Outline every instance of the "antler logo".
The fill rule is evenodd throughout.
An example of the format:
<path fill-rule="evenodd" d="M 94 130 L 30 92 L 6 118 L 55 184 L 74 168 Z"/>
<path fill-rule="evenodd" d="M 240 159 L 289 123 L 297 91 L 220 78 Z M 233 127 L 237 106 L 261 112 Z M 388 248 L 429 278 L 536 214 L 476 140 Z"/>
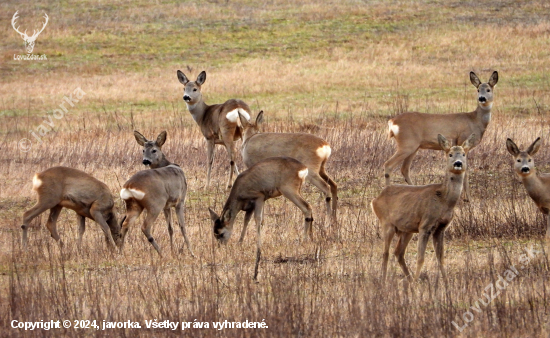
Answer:
<path fill-rule="evenodd" d="M 37 38 L 39 34 L 43 31 L 46 26 L 48 22 L 48 18 L 47 14 L 44 14 L 45 21 L 43 26 L 41 30 L 37 32 L 34 30 L 33 34 L 30 38 L 26 33 L 26 29 L 24 33 L 23 33 L 19 31 L 18 26 L 16 29 L 16 21 L 18 18 L 18 12 L 17 10 L 12 19 L 12 25 L 16 32 L 20 34 L 24 40 L 25 42 L 25 46 L 27 53 L 32 53 L 34 48 L 36 38 Z"/>

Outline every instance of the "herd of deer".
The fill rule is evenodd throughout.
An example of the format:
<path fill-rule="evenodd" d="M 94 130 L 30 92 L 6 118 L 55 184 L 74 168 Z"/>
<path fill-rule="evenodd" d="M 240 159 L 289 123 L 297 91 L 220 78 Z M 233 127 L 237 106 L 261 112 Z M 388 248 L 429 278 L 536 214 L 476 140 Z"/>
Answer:
<path fill-rule="evenodd" d="M 494 88 L 498 81 L 498 74 L 495 70 L 487 83 L 482 83 L 474 72 L 470 72 L 470 81 L 478 90 L 478 106 L 473 112 L 448 114 L 403 113 L 389 120 L 389 137 L 396 139 L 397 151 L 384 165 L 386 186 L 370 205 L 379 219 L 384 243 L 382 272 L 385 280 L 391 240 L 397 234 L 398 240 L 394 253 L 406 277 L 412 279 L 404 259 L 405 250 L 414 233 L 419 233 L 417 263 L 415 278 L 419 277 L 428 240 L 432 236 L 439 267 L 443 276 L 444 231 L 453 218 L 453 211 L 464 189 L 464 201 L 470 200 L 468 178 L 467 153 L 479 144 L 490 121 Z M 326 173 L 325 166 L 331 154 L 331 146 L 324 140 L 314 135 L 302 133 L 259 133 L 259 125 L 263 119 L 263 111 L 252 121 L 250 108 L 243 101 L 231 99 L 222 104 L 207 105 L 202 98 L 201 87 L 206 79 L 206 73 L 202 71 L 193 83 L 178 69 L 177 76 L 184 88 L 183 98 L 193 118 L 200 128 L 207 142 L 207 187 L 209 187 L 215 144 L 225 145 L 229 157 L 230 167 L 228 186 L 231 190 L 220 215 L 210 209 L 214 237 L 221 243 L 228 243 L 237 214 L 245 210 L 244 223 L 239 242 L 243 241 L 250 218 L 254 215 L 257 232 L 257 251 L 254 274 L 256 280 L 261 254 L 261 228 L 265 200 L 283 195 L 304 213 L 304 239 L 312 238 L 312 207 L 301 196 L 301 187 L 305 181 L 315 185 L 325 196 L 327 213 L 335 226 L 337 222 L 337 185 Z M 140 132 L 134 131 L 135 140 L 143 147 L 143 163 L 151 168 L 139 171 L 124 184 L 120 196 L 126 205 L 126 214 L 119 224 L 114 211 L 114 200 L 107 185 L 80 170 L 64 167 L 53 167 L 33 176 L 33 188 L 38 194 L 37 204 L 23 214 L 23 247 L 27 246 L 27 230 L 31 221 L 49 208 L 50 212 L 46 225 L 53 238 L 62 245 L 56 229 L 56 221 L 63 206 L 73 210 L 78 214 L 79 226 L 78 244 L 80 248 L 85 228 L 85 218 L 90 218 L 99 224 L 110 247 L 122 249 L 126 235 L 144 209 L 148 211 L 142 226 L 142 232 L 161 257 L 162 251 L 151 235 L 151 229 L 160 212 L 164 212 L 170 237 L 171 247 L 174 251 L 171 207 L 175 208 L 179 226 L 190 254 L 194 256 L 184 223 L 184 206 L 187 189 L 187 182 L 182 168 L 167 159 L 161 149 L 167 138 L 166 132 L 160 133 L 155 141 L 147 140 Z M 525 151 L 521 151 L 511 139 L 507 139 L 506 146 L 516 162 L 515 169 L 530 196 L 546 216 L 550 209 L 550 175 L 537 175 L 532 157 L 540 148 L 540 137 Z M 415 187 L 409 175 L 409 168 L 418 149 L 443 150 L 447 155 L 446 175 L 442 183 Z M 401 171 L 408 185 L 391 185 L 390 173 L 402 161 Z M 248 169 L 240 174 L 235 163 L 237 152 L 236 142 L 242 138 L 241 155 Z M 550 237 L 550 217 L 548 217 L 546 235 Z M 233 183 L 233 174 L 238 176 Z"/>

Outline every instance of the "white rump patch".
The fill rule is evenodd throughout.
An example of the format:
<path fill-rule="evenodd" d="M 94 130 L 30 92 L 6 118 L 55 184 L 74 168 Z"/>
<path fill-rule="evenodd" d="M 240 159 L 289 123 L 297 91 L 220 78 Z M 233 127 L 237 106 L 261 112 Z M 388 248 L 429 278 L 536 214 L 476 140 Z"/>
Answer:
<path fill-rule="evenodd" d="M 391 120 L 389 121 L 388 122 L 389 128 L 393 133 L 394 136 L 398 135 L 399 131 L 399 126 L 395 124 L 394 125 L 392 120 Z"/>
<path fill-rule="evenodd" d="M 127 200 L 133 198 L 140 200 L 145 196 L 145 193 L 141 191 L 134 189 L 130 188 L 130 189 L 123 188 L 120 193 L 120 195 L 123 200 Z"/>
<path fill-rule="evenodd" d="M 317 155 L 322 159 L 327 159 L 330 157 L 331 153 L 331 149 L 329 145 L 324 145 L 316 150 Z"/>
<path fill-rule="evenodd" d="M 226 114 L 226 118 L 231 122 L 236 123 L 239 117 L 239 113 L 245 117 L 249 122 L 250 120 L 250 116 L 244 109 L 240 108 L 237 108 L 231 111 Z"/>
<path fill-rule="evenodd" d="M 38 174 L 35 174 L 33 178 L 33 188 L 31 189 L 36 190 L 42 185 L 43 181 L 38 178 Z"/>
<path fill-rule="evenodd" d="M 308 174 L 308 168 L 306 168 L 298 172 L 298 175 L 303 181 L 305 178 Z"/>

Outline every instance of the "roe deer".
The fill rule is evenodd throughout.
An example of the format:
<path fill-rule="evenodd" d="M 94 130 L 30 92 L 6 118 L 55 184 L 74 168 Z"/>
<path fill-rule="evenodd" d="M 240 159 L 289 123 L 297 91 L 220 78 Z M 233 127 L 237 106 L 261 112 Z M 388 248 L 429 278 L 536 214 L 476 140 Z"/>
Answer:
<path fill-rule="evenodd" d="M 386 187 L 379 196 L 372 201 L 371 206 L 379 220 L 384 241 L 383 262 L 382 266 L 383 280 L 385 280 L 390 246 L 393 237 L 396 233 L 399 239 L 394 252 L 406 277 L 410 278 L 409 271 L 404 259 L 405 250 L 414 233 L 419 233 L 416 272 L 415 278 L 418 279 L 423 264 L 426 247 L 429 237 L 433 236 L 434 247 L 441 272 L 445 276 L 443 265 L 443 250 L 444 231 L 453 218 L 453 210 L 462 192 L 463 182 L 467 168 L 467 153 L 475 143 L 476 134 L 472 134 L 461 146 L 453 146 L 441 133 L 438 137 L 440 147 L 447 153 L 447 173 L 442 183 L 422 186 L 402 185 L 394 185 Z"/>
<path fill-rule="evenodd" d="M 282 195 L 292 202 L 303 212 L 305 217 L 304 230 L 304 238 L 312 237 L 312 210 L 310 206 L 302 197 L 300 191 L 303 183 L 308 173 L 308 168 L 295 159 L 287 157 L 272 157 L 259 162 L 240 174 L 235 181 L 222 211 L 219 216 L 211 209 L 209 209 L 211 218 L 214 222 L 214 235 L 218 242 L 225 244 L 230 238 L 236 217 L 241 210 L 245 211 L 244 224 L 239 242 L 242 242 L 248 224 L 253 213 L 254 213 L 257 232 L 257 253 L 254 274 L 254 279 L 257 279 L 259 262 L 261 255 L 261 230 L 263 207 L 266 200 Z"/>
<path fill-rule="evenodd" d="M 306 180 L 318 188 L 325 196 L 327 213 L 331 216 L 334 223 L 336 223 L 337 198 L 337 185 L 328 175 L 325 171 L 325 165 L 331 154 L 331 149 L 329 144 L 321 138 L 314 135 L 303 133 L 260 133 L 258 125 L 263 121 L 263 111 L 260 111 L 256 118 L 256 122 L 250 122 L 248 117 L 239 114 L 243 128 L 243 142 L 241 151 L 244 163 L 248 168 L 266 158 L 283 156 L 297 159 L 297 160 L 308 167 L 308 173 Z"/>
<path fill-rule="evenodd" d="M 40 173 L 35 174 L 33 181 L 33 189 L 38 193 L 38 201 L 33 207 L 23 214 L 23 234 L 22 241 L 25 248 L 27 244 L 27 232 L 29 223 L 40 214 L 49 209 L 50 211 L 46 226 L 52 236 L 59 244 L 63 245 L 58 234 L 56 226 L 57 219 L 63 207 L 74 210 L 78 216 L 79 227 L 78 238 L 78 246 L 81 250 L 83 235 L 85 231 L 85 217 L 90 218 L 99 224 L 105 235 L 106 241 L 113 250 L 115 246 L 115 240 L 120 234 L 120 226 L 114 211 L 114 201 L 108 186 L 85 172 L 72 168 L 59 166 L 47 169 Z"/>
<path fill-rule="evenodd" d="M 438 140 L 438 133 L 457 144 L 463 143 L 471 134 L 475 133 L 479 144 L 490 121 L 494 97 L 492 92 L 498 81 L 498 72 L 494 71 L 487 83 L 482 83 L 474 72 L 470 72 L 470 81 L 478 90 L 478 107 L 472 112 L 448 114 L 430 114 L 414 112 L 403 113 L 388 121 L 390 139 L 395 138 L 397 146 L 397 151 L 384 165 L 386 186 L 390 185 L 390 174 L 399 163 L 403 162 L 401 170 L 406 182 L 411 185 L 413 184 L 409 172 L 412 161 L 418 149 L 426 149 L 441 150 Z M 469 201 L 470 197 L 468 173 L 466 173 L 464 184 L 465 201 Z"/>
<path fill-rule="evenodd" d="M 165 131 L 161 132 L 155 141 L 148 141 L 140 132 L 134 131 L 134 135 L 138 144 L 144 147 L 143 154 L 143 164 L 149 165 L 151 169 L 137 172 L 125 183 L 120 193 L 121 198 L 126 202 L 126 215 L 123 220 L 120 239 L 117 243 L 121 250 L 127 233 L 144 209 L 148 211 L 142 227 L 142 231 L 161 257 L 163 254 L 151 234 L 151 229 L 160 212 L 163 211 L 167 222 L 172 252 L 174 251 L 171 207 L 175 207 L 179 225 L 190 254 L 194 257 L 192 249 L 187 236 L 184 224 L 184 205 L 187 189 L 186 179 L 183 170 L 177 165 L 167 160 L 161 149 L 166 140 L 167 135 Z"/>
<path fill-rule="evenodd" d="M 211 172 L 213 161 L 215 144 L 225 145 L 230 161 L 230 171 L 228 185 L 229 189 L 231 187 L 233 178 L 233 171 L 238 176 L 238 171 L 235 162 L 237 152 L 235 142 L 241 138 L 241 128 L 237 122 L 239 113 L 250 118 L 250 109 L 246 103 L 240 100 L 231 99 L 221 104 L 207 105 L 204 101 L 201 92 L 201 87 L 204 83 L 206 79 L 206 72 L 202 71 L 194 82 L 189 81 L 183 72 L 178 69 L 177 74 L 179 80 L 184 86 L 184 93 L 183 98 L 194 120 L 199 126 L 203 135 L 207 142 L 207 188 L 210 183 Z"/>
<path fill-rule="evenodd" d="M 512 140 L 508 137 L 506 144 L 508 152 L 513 156 L 515 161 L 514 166 L 515 171 L 523 183 L 527 192 L 532 199 L 543 214 L 546 215 L 547 221 L 546 240 L 550 242 L 550 219 L 549 215 L 550 207 L 550 174 L 537 174 L 533 158 L 531 157 L 539 151 L 541 144 L 541 140 L 539 136 L 525 151 L 521 151 Z"/>

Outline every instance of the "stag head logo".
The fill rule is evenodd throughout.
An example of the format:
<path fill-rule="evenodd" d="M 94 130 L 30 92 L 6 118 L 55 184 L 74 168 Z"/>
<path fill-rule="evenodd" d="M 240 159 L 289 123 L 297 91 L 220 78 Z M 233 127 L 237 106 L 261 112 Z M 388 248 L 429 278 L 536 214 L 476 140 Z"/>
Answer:
<path fill-rule="evenodd" d="M 23 33 L 19 31 L 19 27 L 16 28 L 16 21 L 18 18 L 18 12 L 17 10 L 12 19 L 12 25 L 16 32 L 19 33 L 24 40 L 25 42 L 25 47 L 28 54 L 32 53 L 34 48 L 36 38 L 37 38 L 39 34 L 43 31 L 46 26 L 48 22 L 48 18 L 47 14 L 44 14 L 45 21 L 43 25 L 42 29 L 37 32 L 36 31 L 36 30 L 33 31 L 33 35 L 29 37 L 26 33 L 26 29 L 24 33 Z"/>

